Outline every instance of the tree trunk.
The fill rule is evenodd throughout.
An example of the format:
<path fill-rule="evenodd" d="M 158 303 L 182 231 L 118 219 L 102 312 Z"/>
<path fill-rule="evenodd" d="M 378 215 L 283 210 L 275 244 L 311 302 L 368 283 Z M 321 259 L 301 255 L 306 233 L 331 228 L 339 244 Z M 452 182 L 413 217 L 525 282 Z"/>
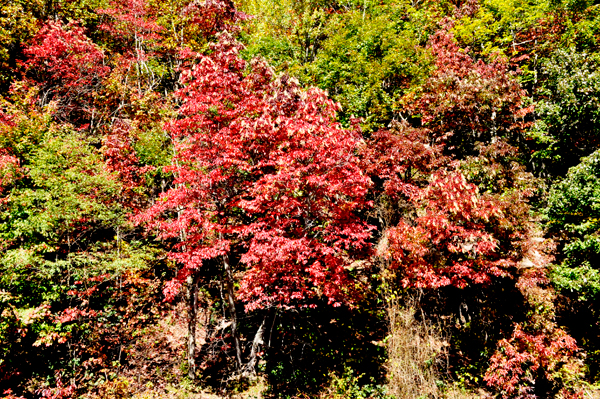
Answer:
<path fill-rule="evenodd" d="M 264 335 L 266 327 L 266 322 L 271 312 L 269 310 L 265 315 L 255 335 L 252 345 L 251 350 L 248 361 L 245 366 L 244 375 L 250 377 L 256 377 L 256 365 L 258 360 L 257 356 L 259 347 L 264 344 Z"/>
<path fill-rule="evenodd" d="M 229 262 L 227 255 L 223 255 L 223 264 L 226 275 L 226 285 L 227 291 L 229 312 L 231 317 L 232 324 L 231 325 L 232 335 L 234 340 L 234 344 L 236 352 L 236 359 L 238 371 L 241 371 L 242 367 L 242 354 L 240 342 L 237 329 L 237 315 L 235 303 L 234 289 L 233 278 L 233 274 Z"/>
<path fill-rule="evenodd" d="M 188 351 L 187 355 L 188 363 L 188 376 L 191 380 L 195 380 L 196 366 L 195 362 L 196 344 L 196 332 L 197 310 L 197 285 L 194 276 L 190 275 L 187 280 L 188 288 Z"/>

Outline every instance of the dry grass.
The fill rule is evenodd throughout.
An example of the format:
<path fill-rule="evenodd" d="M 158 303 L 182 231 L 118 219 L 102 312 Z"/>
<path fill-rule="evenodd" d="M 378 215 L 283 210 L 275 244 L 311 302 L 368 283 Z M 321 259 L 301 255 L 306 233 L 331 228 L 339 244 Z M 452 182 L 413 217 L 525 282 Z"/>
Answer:
<path fill-rule="evenodd" d="M 407 302 L 403 306 L 396 300 L 391 299 L 388 303 L 388 314 L 390 330 L 387 340 L 388 360 L 387 366 L 388 376 L 388 393 L 398 398 L 443 398 L 440 389 L 441 381 L 438 363 L 443 354 L 447 344 L 440 333 L 440 329 L 428 322 L 417 314 L 416 301 L 412 300 Z"/>
<path fill-rule="evenodd" d="M 119 378 L 104 384 L 103 389 L 97 394 L 87 399 L 259 399 L 263 398 L 263 392 L 268 388 L 263 379 L 258 379 L 257 381 L 242 392 L 232 392 L 225 394 L 216 394 L 201 389 L 190 384 L 169 384 L 165 386 L 157 387 L 153 387 L 149 384 L 146 388 L 140 388 L 134 378 L 117 377 Z"/>
<path fill-rule="evenodd" d="M 456 387 L 452 387 L 445 391 L 443 397 L 446 399 L 474 399 L 489 398 L 490 396 L 485 392 L 475 393 L 466 391 L 462 389 Z"/>
<path fill-rule="evenodd" d="M 418 313 L 418 303 L 417 299 L 410 299 L 402 304 L 397 300 L 393 299 L 388 301 L 388 314 L 390 330 L 386 343 L 388 355 L 387 369 L 388 373 L 388 394 L 395 398 L 410 399 L 472 399 L 484 397 L 485 393 L 472 393 L 453 386 L 449 387 L 442 382 L 448 344 L 442 332 L 442 328 L 428 321 Z"/>

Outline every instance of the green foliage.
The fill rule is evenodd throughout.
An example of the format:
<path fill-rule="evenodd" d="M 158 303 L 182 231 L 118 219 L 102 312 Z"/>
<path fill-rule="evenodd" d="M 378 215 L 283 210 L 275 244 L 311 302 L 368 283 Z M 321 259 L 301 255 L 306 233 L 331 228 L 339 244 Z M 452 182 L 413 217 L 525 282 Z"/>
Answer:
<path fill-rule="evenodd" d="M 595 299 L 600 291 L 600 273 L 597 269 L 593 268 L 588 264 L 583 263 L 585 265 L 572 267 L 564 264 L 555 266 L 552 271 L 551 278 L 555 285 L 561 290 L 565 291 L 576 292 L 580 300 L 585 301 Z"/>
<path fill-rule="evenodd" d="M 600 257 L 600 239 L 598 232 L 600 225 L 600 150 L 583 159 L 580 164 L 570 169 L 565 179 L 551 187 L 547 212 L 549 221 L 549 227 L 551 231 L 564 233 L 566 239 L 563 250 L 563 260 L 561 264 L 553 269 L 552 279 L 559 289 L 577 292 L 581 300 L 595 299 L 600 283 L 597 265 L 597 261 Z"/>
<path fill-rule="evenodd" d="M 386 394 L 385 387 L 380 385 L 372 384 L 361 385 L 359 382 L 361 376 L 357 376 L 355 372 L 350 367 L 345 367 L 344 371 L 339 377 L 333 373 L 330 384 L 325 393 L 325 398 L 330 399 L 386 399 L 391 397 Z"/>
<path fill-rule="evenodd" d="M 594 0 L 551 0 L 551 4 L 554 8 L 563 10 L 571 12 L 581 12 L 586 10 L 586 9 L 594 4 Z"/>
<path fill-rule="evenodd" d="M 0 217 L 3 222 L 0 233 L 4 242 L 18 243 L 19 248 L 39 246 L 45 243 L 49 246 L 64 245 L 70 246 L 79 245 L 82 238 L 88 235 L 90 229 L 101 229 L 123 217 L 117 207 L 107 205 L 109 199 L 117 193 L 117 182 L 103 168 L 101 155 L 83 135 L 48 123 L 46 115 L 29 115 L 33 121 L 24 118 L 4 136 L 3 148 L 14 148 L 14 153 L 21 154 L 21 166 L 24 176 L 16 182 L 10 193 L 10 200 L 3 204 Z M 74 232 L 78 226 L 82 230 Z"/>
<path fill-rule="evenodd" d="M 401 113 L 400 98 L 425 78 L 429 67 L 429 58 L 423 46 L 429 34 L 435 29 L 434 16 L 438 8 L 430 4 L 414 7 L 411 2 L 389 0 L 382 2 L 365 1 L 356 3 L 286 2 L 254 1 L 242 4 L 248 12 L 257 16 L 244 37 L 248 47 L 246 51 L 249 57 L 259 55 L 267 58 L 278 68 L 298 77 L 303 83 L 317 86 L 328 91 L 331 97 L 342 105 L 340 116 L 342 123 L 348 124 L 351 117 L 363 118 L 365 130 L 370 131 L 387 125 Z"/>
<path fill-rule="evenodd" d="M 0 87 L 6 88 L 10 83 L 12 76 L 11 70 L 15 63 L 15 57 L 20 44 L 34 35 L 37 29 L 38 19 L 43 9 L 44 5 L 42 1 L 32 0 L 23 0 L 19 1 L 0 1 Z"/>
<path fill-rule="evenodd" d="M 580 237 L 596 232 L 600 226 L 600 182 L 598 178 L 600 174 L 600 151 L 596 151 L 589 156 L 582 159 L 580 164 L 570 169 L 565 179 L 553 185 L 549 194 L 547 216 L 550 223 L 550 229 L 554 231 L 564 230 L 569 233 L 576 234 Z"/>
<path fill-rule="evenodd" d="M 467 14 L 457 21 L 454 31 L 457 38 L 467 45 L 472 47 L 474 51 L 479 51 L 484 55 L 499 53 L 509 57 L 514 56 L 515 46 L 520 44 L 519 35 L 539 25 L 540 20 L 546 19 L 551 8 L 550 0 L 485 0 L 480 2 L 478 9 L 472 14 Z"/>
<path fill-rule="evenodd" d="M 343 113 L 340 119 L 348 124 L 348 118 L 352 116 L 363 118 L 363 127 L 369 131 L 388 125 L 392 119 L 397 119 L 401 109 L 400 99 L 408 90 L 424 78 L 427 72 L 429 59 L 423 47 L 418 46 L 425 40 L 428 28 L 427 19 L 422 13 L 404 4 L 392 4 L 372 8 L 369 14 L 356 10 L 342 14 L 331 20 L 328 26 L 328 34 L 313 62 L 306 66 L 303 72 L 303 80 L 327 90 L 331 96 L 342 105 Z"/>
<path fill-rule="evenodd" d="M 600 4 L 591 5 L 589 1 L 572 1 L 571 3 L 580 3 L 583 7 L 576 9 L 573 18 L 567 19 L 566 18 L 564 32 L 561 36 L 562 47 L 567 48 L 573 47 L 582 52 L 593 53 L 597 51 L 599 43 L 600 21 Z"/>
<path fill-rule="evenodd" d="M 560 250 L 556 265 L 552 267 L 549 277 L 562 297 L 559 306 L 561 318 L 571 327 L 574 336 L 589 353 L 588 362 L 590 376 L 598 377 L 600 370 L 600 359 L 598 350 L 597 327 L 600 313 L 597 306 L 600 290 L 600 272 L 598 266 L 600 255 L 600 151 L 597 150 L 589 156 L 581 159 L 581 164 L 570 168 L 565 178 L 552 186 L 549 195 L 547 214 L 549 232 L 559 239 Z"/>
<path fill-rule="evenodd" d="M 580 53 L 572 49 L 558 49 L 544 64 L 541 72 L 544 82 L 538 94 L 541 98 L 536 109 L 538 118 L 529 136 L 536 141 L 537 150 L 533 155 L 533 161 L 537 168 L 553 174 L 564 174 L 568 168 L 575 165 L 579 157 L 589 155 L 599 144 L 600 132 L 599 128 L 600 114 L 599 108 L 600 100 L 600 71 L 597 57 L 584 53 Z"/>
<path fill-rule="evenodd" d="M 125 308 L 147 305 L 127 299 L 124 308 L 122 293 L 131 286 L 137 285 L 142 298 L 157 289 L 141 280 L 132 279 L 132 274 L 143 273 L 154 260 L 157 252 L 150 246 L 122 239 L 128 231 L 126 210 L 113 200 L 120 193 L 120 185 L 115 174 L 108 171 L 94 138 L 67 126 L 53 124 L 50 112 L 21 112 L 17 106 L 10 109 L 11 123 L 1 125 L 0 148 L 18 158 L 16 177 L 4 185 L 0 205 L 0 319 L 0 369 L 18 372 L 13 378 L 25 378 L 31 373 L 46 374 L 44 367 L 54 370 L 68 368 L 72 378 L 82 379 L 82 370 L 99 363 L 93 348 L 101 348 L 105 329 L 98 329 L 98 325 L 121 330 Z M 52 355 L 50 348 L 59 348 L 67 343 L 71 346 L 68 356 L 60 355 L 62 348 Z M 35 367 L 25 365 L 35 357 L 42 359 Z M 118 282 L 124 289 L 114 290 L 114 284 Z M 101 281 L 105 286 L 101 293 L 97 290 Z"/>
<path fill-rule="evenodd" d="M 156 128 L 151 130 L 145 130 L 138 133 L 137 141 L 134 144 L 135 153 L 138 157 L 141 164 L 144 165 L 151 165 L 157 167 L 162 167 L 168 165 L 170 160 L 170 156 L 173 150 L 170 144 L 170 138 L 161 129 Z"/>

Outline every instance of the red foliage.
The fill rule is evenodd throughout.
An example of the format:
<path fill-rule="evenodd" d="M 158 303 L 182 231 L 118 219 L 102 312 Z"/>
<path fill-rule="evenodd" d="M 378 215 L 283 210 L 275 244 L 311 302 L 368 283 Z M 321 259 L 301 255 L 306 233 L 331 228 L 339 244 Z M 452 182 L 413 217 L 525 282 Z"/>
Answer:
<path fill-rule="evenodd" d="M 424 179 L 433 171 L 447 163 L 448 159 L 441 155 L 441 145 L 430 145 L 430 132 L 425 129 L 412 127 L 405 123 L 397 123 L 389 130 L 381 130 L 374 133 L 369 141 L 362 146 L 360 152 L 363 169 L 367 175 L 382 181 L 381 191 L 390 197 L 396 199 L 400 196 L 413 197 L 418 191 L 419 181 Z"/>
<path fill-rule="evenodd" d="M 5 188 L 11 184 L 20 177 L 20 164 L 19 159 L 13 156 L 7 154 L 0 148 L 0 193 L 1 195 Z M 0 199 L 0 203 L 3 201 Z"/>
<path fill-rule="evenodd" d="M 60 323 L 66 323 L 78 320 L 83 317 L 96 317 L 98 313 L 94 310 L 71 308 L 67 308 L 59 314 L 55 316 L 55 322 Z"/>
<path fill-rule="evenodd" d="M 110 2 L 110 8 L 96 10 L 98 14 L 105 16 L 105 21 L 100 25 L 100 29 L 108 33 L 110 38 L 114 42 L 111 47 L 116 47 L 114 53 L 115 72 L 111 78 L 121 81 L 121 86 L 115 94 L 121 98 L 121 105 L 134 103 L 153 91 L 159 83 L 160 79 L 155 72 L 156 67 L 149 63 L 164 55 L 165 47 L 163 43 L 164 28 L 157 23 L 158 11 L 157 6 L 153 6 L 146 0 L 119 0 Z"/>
<path fill-rule="evenodd" d="M 182 11 L 181 14 L 189 24 L 191 24 L 202 31 L 207 36 L 212 36 L 220 32 L 225 31 L 234 32 L 239 30 L 239 22 L 250 18 L 245 14 L 237 10 L 232 0 L 206 0 L 201 2 L 197 1 L 190 2 Z"/>
<path fill-rule="evenodd" d="M 43 105 L 53 100 L 57 105 L 57 117 L 62 120 L 88 118 L 94 110 L 94 99 L 98 85 L 108 74 L 110 69 L 104 63 L 104 52 L 85 35 L 83 28 L 74 22 L 64 26 L 59 22 L 49 22 L 41 28 L 37 35 L 33 38 L 30 45 L 23 50 L 28 59 L 24 66 L 29 75 L 33 77 L 33 82 L 41 88 L 40 101 Z"/>
<path fill-rule="evenodd" d="M 503 136 L 509 138 L 520 133 L 524 126 L 523 118 L 530 110 L 522 108 L 524 92 L 503 59 L 488 63 L 476 61 L 458 46 L 447 29 L 442 29 L 431 38 L 429 47 L 435 58 L 435 69 L 417 99 L 409 102 L 408 110 L 421 117 L 422 127 L 410 128 L 406 124 L 397 126 L 394 130 L 375 133 L 364 155 L 365 171 L 381 184 L 381 190 L 395 215 L 385 222 L 386 228 L 379 246 L 380 255 L 389 260 L 391 267 L 399 271 L 404 286 L 435 287 L 450 285 L 463 287 L 469 284 L 488 284 L 494 277 L 510 275 L 522 255 L 528 236 L 527 209 L 511 203 L 515 199 L 521 204 L 528 195 L 518 187 L 511 199 L 504 191 L 513 187 L 494 187 L 481 193 L 475 184 L 469 183 L 466 177 L 474 178 L 475 182 L 487 186 L 485 177 L 477 176 L 478 167 L 507 179 L 521 179 L 524 171 L 493 155 L 497 150 L 509 155 L 515 149 L 501 141 Z M 478 166 L 469 170 L 469 164 Z"/>
<path fill-rule="evenodd" d="M 69 384 L 66 387 L 62 381 L 60 370 L 55 372 L 56 383 L 56 387 L 53 388 L 41 389 L 36 392 L 43 398 L 52 399 L 67 399 L 72 398 L 75 393 L 76 388 L 75 384 Z"/>
<path fill-rule="evenodd" d="M 558 379 L 561 373 L 577 373 L 576 369 L 568 370 L 571 360 L 578 350 L 575 340 L 562 330 L 556 327 L 552 332 L 538 331 L 531 333 L 524 331 L 523 326 L 517 324 L 510 339 L 499 341 L 499 349 L 490 360 L 490 366 L 484 378 L 487 384 L 499 391 L 503 398 L 513 398 L 534 399 L 540 397 L 536 394 L 535 385 L 540 383 L 540 375 L 550 381 Z"/>
<path fill-rule="evenodd" d="M 524 296 L 531 308 L 527 322 L 515 325 L 511 338 L 501 340 L 495 353 L 490 360 L 490 365 L 484 378 L 488 386 L 494 389 L 504 398 L 545 398 L 559 391 L 563 398 L 581 398 L 582 393 L 573 388 L 573 383 L 582 377 L 582 358 L 577 355 L 579 351 L 576 341 L 554 323 L 554 293 L 547 285 L 549 281 L 546 275 L 546 269 L 537 265 L 530 268 L 522 269 L 516 286 Z M 543 257 L 538 256 L 540 262 L 545 263 Z M 533 253 L 528 254 L 531 258 Z"/>
<path fill-rule="evenodd" d="M 454 16 L 455 20 L 459 20 L 465 17 L 472 17 L 479 11 L 480 7 L 479 0 L 466 0 L 464 3 L 460 4 L 461 3 L 455 4 Z"/>
<path fill-rule="evenodd" d="M 138 221 L 147 221 L 159 229 L 162 239 L 178 237 L 181 241 L 170 256 L 184 266 L 176 280 L 166 287 L 165 294 L 174 295 L 184 278 L 200 268 L 203 262 L 229 255 L 240 256 L 240 265 L 247 267 L 242 280 L 240 295 L 250 309 L 268 305 L 293 306 L 313 297 L 324 296 L 334 305 L 350 299 L 352 285 L 345 271 L 353 252 L 367 249 L 371 227 L 360 220 L 357 213 L 369 205 L 365 198 L 370 182 L 361 171 L 354 153 L 360 140 L 359 132 L 342 129 L 335 121 L 337 106 L 320 90 L 301 91 L 295 81 L 285 76 L 275 79 L 270 68 L 263 61 L 254 61 L 250 67 L 239 57 L 240 45 L 227 34 L 222 34 L 209 57 L 201 57 L 197 66 L 184 75 L 183 82 L 186 86 L 177 93 L 183 102 L 180 112 L 181 118 L 169 126 L 177 154 L 170 169 L 176 176 L 174 188 L 165 193 L 149 211 L 139 217 Z M 167 219 L 168 211 L 178 213 Z"/>
<path fill-rule="evenodd" d="M 526 93 L 516 79 L 514 72 L 510 71 L 508 62 L 499 58 L 487 64 L 482 60 L 475 60 L 468 54 L 468 50 L 460 48 L 449 31 L 443 28 L 433 35 L 428 46 L 435 58 L 435 68 L 418 99 L 409 105 L 409 111 L 421 117 L 422 124 L 430 130 L 435 138 L 446 145 L 446 150 L 460 156 L 473 153 L 476 142 L 489 142 L 495 137 L 516 138 L 526 126 L 524 117 L 533 110 L 532 107 L 525 108 L 523 102 Z"/>
<path fill-rule="evenodd" d="M 14 124 L 12 115 L 7 114 L 2 110 L 0 108 L 0 125 L 9 126 L 13 126 Z"/>
<path fill-rule="evenodd" d="M 506 197 L 491 193 L 480 194 L 476 186 L 468 182 L 459 167 L 470 174 L 483 172 L 485 178 L 496 175 L 498 192 L 502 193 L 507 187 L 512 188 L 515 180 L 524 181 L 524 172 L 509 161 L 512 148 L 501 142 L 481 147 L 481 154 L 469 162 L 477 163 L 476 168 L 441 155 L 443 145 L 430 143 L 431 130 L 399 124 L 389 131 L 376 132 L 362 153 L 364 170 L 379 184 L 374 191 L 381 190 L 378 207 L 387 202 L 391 215 L 379 214 L 385 229 L 378 251 L 400 275 L 404 286 L 435 287 L 450 285 L 462 287 L 468 284 L 488 284 L 493 277 L 511 275 L 525 248 L 524 242 L 528 239 L 527 220 L 527 207 L 522 205 L 526 194 L 516 189 L 514 195 Z M 472 174 L 473 179 L 481 183 L 483 178 Z"/>
<path fill-rule="evenodd" d="M 172 20 L 167 22 L 168 30 L 158 22 L 165 10 L 145 0 L 118 0 L 110 2 L 110 8 L 96 10 L 99 14 L 107 16 L 106 21 L 99 26 L 121 45 L 120 52 L 131 62 L 136 62 L 138 74 L 153 74 L 152 68 L 147 65 L 147 61 L 153 57 L 167 55 L 174 50 L 180 54 L 188 50 L 187 46 L 199 40 L 201 41 L 222 31 L 230 30 L 234 31 L 239 29 L 235 23 L 248 17 L 244 14 L 237 11 L 233 3 L 229 0 L 208 0 L 200 2 L 196 1 L 181 4 L 176 11 L 172 9 L 171 14 L 167 13 L 166 17 Z M 183 37 L 186 30 L 192 30 L 196 36 L 192 38 Z M 179 29 L 180 24 L 184 25 Z"/>
<path fill-rule="evenodd" d="M 177 32 L 169 32 L 157 22 L 159 17 L 165 11 L 145 0 L 118 0 L 110 2 L 110 7 L 105 9 L 97 9 L 98 13 L 110 17 L 99 27 L 110 33 L 113 37 L 139 44 L 144 42 L 158 44 L 169 34 Z M 204 1 L 192 1 L 182 4 L 178 10 L 173 10 L 168 17 L 172 18 L 176 15 L 190 27 L 200 31 L 200 36 L 209 37 L 223 31 L 236 31 L 240 28 L 235 23 L 248 18 L 245 14 L 236 10 L 234 3 L 230 0 L 206 0 Z M 136 46 L 135 51 L 141 50 Z"/>
<path fill-rule="evenodd" d="M 380 255 L 389 258 L 392 268 L 399 268 L 403 277 L 402 281 L 404 286 L 431 287 L 435 288 L 448 285 L 463 287 L 470 283 L 481 284 L 489 283 L 492 276 L 502 276 L 507 274 L 507 270 L 515 264 L 513 260 L 501 256 L 497 252 L 497 241 L 487 225 L 501 221 L 502 215 L 496 203 L 478 195 L 477 189 L 474 185 L 467 183 L 463 175 L 457 172 L 449 173 L 437 172 L 426 188 L 417 190 L 407 199 L 415 208 L 417 217 L 411 218 L 404 217 L 397 225 L 387 230 L 386 237 L 389 244 L 380 248 Z"/>
<path fill-rule="evenodd" d="M 122 184 L 119 198 L 119 202 L 135 210 L 139 210 L 140 205 L 139 202 L 140 198 L 135 189 L 143 186 L 145 182 L 144 174 L 154 168 L 151 166 L 141 166 L 134 147 L 136 136 L 130 124 L 122 120 L 115 120 L 110 127 L 110 132 L 104 136 L 103 144 L 102 148 L 108 170 L 116 173 L 119 180 Z"/>
<path fill-rule="evenodd" d="M 165 29 L 155 22 L 156 9 L 150 6 L 146 0 L 120 0 L 118 1 L 111 1 L 110 8 L 96 10 L 98 14 L 103 14 L 111 17 L 110 21 L 102 24 L 100 28 L 107 31 L 116 37 L 135 40 L 139 42 L 150 41 L 158 41 L 161 37 L 159 33 Z M 140 51 L 144 51 L 136 46 L 135 50 Z"/>
<path fill-rule="evenodd" d="M 2 399 L 24 399 L 26 398 L 22 396 L 18 396 L 14 395 L 12 389 L 8 389 L 3 392 L 3 394 Z"/>

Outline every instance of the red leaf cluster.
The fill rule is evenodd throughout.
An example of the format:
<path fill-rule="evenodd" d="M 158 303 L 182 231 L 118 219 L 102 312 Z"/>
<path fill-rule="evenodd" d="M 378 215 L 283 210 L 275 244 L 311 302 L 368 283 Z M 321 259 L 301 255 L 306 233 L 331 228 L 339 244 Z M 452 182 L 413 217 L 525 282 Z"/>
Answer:
<path fill-rule="evenodd" d="M 11 184 L 20 177 L 20 164 L 19 159 L 11 155 L 6 154 L 5 152 L 0 149 L 0 195 L 5 188 Z M 3 201 L 0 199 L 0 203 Z"/>
<path fill-rule="evenodd" d="M 28 74 L 32 76 L 32 82 L 40 87 L 41 91 L 39 101 L 44 105 L 54 100 L 57 107 L 57 117 L 62 120 L 76 121 L 83 116 L 88 116 L 93 112 L 95 95 L 99 84 L 108 74 L 111 69 L 104 64 L 105 59 L 103 51 L 86 36 L 82 27 L 75 23 L 70 23 L 65 26 L 61 23 L 52 21 L 44 25 L 33 39 L 28 47 L 23 50 L 27 58 L 24 66 Z"/>
<path fill-rule="evenodd" d="M 535 386 L 541 374 L 551 381 L 561 373 L 570 373 L 575 374 L 578 370 L 569 370 L 571 361 L 578 349 L 575 340 L 564 331 L 557 328 L 550 332 L 539 331 L 532 333 L 526 332 L 521 325 L 517 324 L 510 339 L 499 341 L 499 349 L 490 360 L 490 366 L 484 378 L 489 387 L 493 387 L 498 390 L 503 398 L 514 398 L 533 399 L 538 398 L 535 391 Z"/>
<path fill-rule="evenodd" d="M 433 73 L 426 83 L 417 100 L 409 104 L 408 111 L 420 116 L 423 126 L 429 128 L 435 138 L 446 145 L 446 150 L 461 157 L 473 153 L 477 142 L 489 142 L 496 137 L 514 138 L 519 136 L 526 125 L 524 117 L 533 111 L 531 107 L 526 108 L 523 103 L 526 93 L 521 87 L 507 61 L 499 58 L 492 62 L 487 63 L 482 60 L 475 60 L 468 53 L 468 49 L 461 49 L 448 29 L 441 29 L 432 36 L 428 46 L 434 57 L 435 65 Z"/>
<path fill-rule="evenodd" d="M 367 249 L 371 228 L 357 216 L 367 206 L 366 195 L 371 182 L 361 171 L 355 153 L 361 137 L 358 132 L 341 128 L 335 121 L 336 106 L 321 90 L 302 91 L 294 80 L 285 76 L 275 79 L 271 70 L 263 61 L 256 60 L 249 66 L 239 57 L 240 45 L 227 34 L 222 34 L 210 55 L 201 57 L 196 67 L 183 74 L 184 88 L 177 93 L 183 102 L 179 119 L 168 127 L 175 142 L 176 156 L 171 170 L 176 176 L 175 187 L 164 194 L 151 209 L 138 219 L 151 222 L 160 229 L 161 238 L 178 237 L 181 241 L 171 256 L 184 266 L 177 280 L 166 287 L 166 293 L 173 296 L 185 277 L 199 268 L 203 262 L 231 255 L 240 259 L 240 264 L 247 268 L 242 279 L 240 295 L 249 310 L 268 305 L 293 306 L 313 297 L 323 296 L 335 305 L 348 300 L 352 285 L 345 271 L 350 253 Z M 167 212 L 177 212 L 170 218 L 163 218 Z"/>
<path fill-rule="evenodd" d="M 470 283 L 481 284 L 489 283 L 491 277 L 505 275 L 514 262 L 496 254 L 497 241 L 486 225 L 494 220 L 501 218 L 501 213 L 496 204 L 479 196 L 475 186 L 466 182 L 464 176 L 458 172 L 446 173 L 441 172 L 434 174 L 428 186 L 417 190 L 407 199 L 415 208 L 417 217 L 405 218 L 386 232 L 387 245 L 380 247 L 380 255 L 389 258 L 392 268 L 401 269 L 403 286 L 411 286 L 435 288 L 448 285 L 463 287 Z"/>
<path fill-rule="evenodd" d="M 76 386 L 73 384 L 65 385 L 62 380 L 61 371 L 56 371 L 55 374 L 56 383 L 56 387 L 53 388 L 41 389 L 36 392 L 43 398 L 52 399 L 65 399 L 72 398 L 75 393 Z"/>
<path fill-rule="evenodd" d="M 100 28 L 110 33 L 116 37 L 132 39 L 138 42 L 151 41 L 158 41 L 161 37 L 159 33 L 165 29 L 155 22 L 155 18 L 156 10 L 152 8 L 146 0 L 120 0 L 118 1 L 111 1 L 110 8 L 96 10 L 98 14 L 110 16 L 110 20 L 100 25 Z M 136 50 L 142 50 L 136 47 Z"/>

